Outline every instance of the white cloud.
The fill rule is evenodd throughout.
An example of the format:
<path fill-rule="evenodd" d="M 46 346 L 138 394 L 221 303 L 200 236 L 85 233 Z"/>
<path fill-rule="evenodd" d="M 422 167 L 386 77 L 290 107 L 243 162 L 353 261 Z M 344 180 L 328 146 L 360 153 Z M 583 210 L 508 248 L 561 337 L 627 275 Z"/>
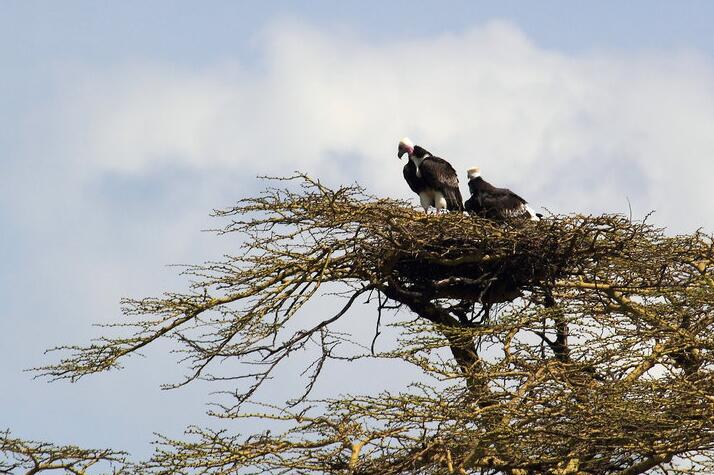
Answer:
<path fill-rule="evenodd" d="M 603 53 L 579 57 L 541 49 L 510 24 L 497 22 L 456 35 L 424 35 L 424 39 L 373 46 L 353 37 L 339 37 L 289 23 L 278 24 L 264 34 L 264 61 L 248 70 L 232 64 L 196 72 L 163 66 L 143 65 L 79 73 L 78 84 L 66 97 L 74 112 L 63 124 L 74 156 L 99 168 L 135 173 L 153 167 L 176 162 L 196 167 L 244 168 L 249 176 L 303 169 L 343 181 L 355 175 L 372 190 L 408 196 L 395 155 L 395 141 L 405 134 L 451 160 L 460 172 L 474 163 L 483 166 L 485 178 L 519 189 L 533 201 L 559 211 L 624 211 L 628 196 L 641 214 L 654 208 L 677 225 L 714 227 L 714 217 L 702 212 L 714 203 L 707 192 L 714 142 L 714 75 L 711 63 L 689 52 L 664 52 L 659 56 L 621 56 Z M 681 214 L 681 206 L 692 210 L 690 217 Z"/>

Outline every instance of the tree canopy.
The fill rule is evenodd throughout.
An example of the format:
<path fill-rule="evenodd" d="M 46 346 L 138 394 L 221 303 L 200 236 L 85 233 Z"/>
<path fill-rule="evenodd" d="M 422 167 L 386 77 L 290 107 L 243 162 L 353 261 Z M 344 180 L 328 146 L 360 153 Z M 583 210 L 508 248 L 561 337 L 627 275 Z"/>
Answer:
<path fill-rule="evenodd" d="M 217 232 L 243 242 L 240 253 L 183 269 L 190 282 L 188 291 L 122 301 L 126 320 L 89 345 L 61 347 L 59 361 L 35 370 L 39 376 L 70 381 L 120 367 L 124 360 L 159 339 L 173 339 L 190 374 L 184 380 L 171 383 L 172 388 L 200 379 L 228 381 L 235 387 L 230 402 L 211 410 L 226 429 L 190 427 L 183 438 L 159 437 L 154 457 L 132 468 L 141 472 L 180 473 L 524 474 L 589 474 L 690 473 L 711 471 L 714 439 L 713 333 L 714 313 L 714 240 L 703 232 L 673 236 L 647 222 L 618 215 L 552 215 L 537 223 L 522 221 L 495 222 L 457 213 L 426 216 L 405 202 L 371 196 L 356 184 L 332 189 L 306 175 L 277 179 L 261 194 L 214 213 L 227 224 Z M 361 357 L 400 360 L 421 370 L 423 378 L 397 392 L 346 395 L 322 400 L 311 399 L 311 393 L 331 359 L 356 364 Z M 400 336 L 378 352 L 368 342 L 354 343 L 334 326 L 364 300 L 375 302 L 374 324 L 378 333 L 383 315 L 399 312 Z M 319 358 L 309 362 L 302 387 L 285 405 L 260 405 L 255 393 L 287 358 L 300 358 L 300 348 L 317 347 Z M 326 288 L 342 297 L 341 307 L 310 326 L 302 324 L 305 303 L 323 297 Z M 236 421 L 246 418 L 278 421 L 284 431 L 238 434 Z M 248 371 L 227 374 L 222 368 L 228 359 L 244 362 Z"/>

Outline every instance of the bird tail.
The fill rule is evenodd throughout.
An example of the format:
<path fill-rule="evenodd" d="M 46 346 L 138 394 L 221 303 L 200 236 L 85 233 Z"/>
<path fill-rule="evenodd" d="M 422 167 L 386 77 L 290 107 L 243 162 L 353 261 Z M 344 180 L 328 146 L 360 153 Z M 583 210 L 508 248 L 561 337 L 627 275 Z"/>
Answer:
<path fill-rule="evenodd" d="M 447 209 L 450 211 L 455 211 L 464 212 L 464 207 L 463 200 L 459 189 L 457 188 L 446 190 L 444 196 L 447 202 Z"/>
<path fill-rule="evenodd" d="M 526 213 L 531 221 L 540 221 L 542 217 L 542 214 L 538 213 L 535 212 L 531 207 L 526 204 L 525 205 Z"/>

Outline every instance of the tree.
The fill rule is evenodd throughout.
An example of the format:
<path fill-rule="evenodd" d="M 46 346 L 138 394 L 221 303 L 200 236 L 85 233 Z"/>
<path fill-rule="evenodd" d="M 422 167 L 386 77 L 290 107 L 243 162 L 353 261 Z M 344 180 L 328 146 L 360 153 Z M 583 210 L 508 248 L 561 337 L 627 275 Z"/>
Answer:
<path fill-rule="evenodd" d="M 94 468 L 100 468 L 106 473 L 112 473 L 116 475 L 127 473 L 130 465 L 126 462 L 126 453 L 104 449 L 97 450 L 85 449 L 74 446 L 58 446 L 54 444 L 24 440 L 12 436 L 9 430 L 0 431 L 0 474 L 11 473 L 23 473 L 30 475 L 42 472 L 56 471 L 60 470 L 70 474 L 84 475 Z"/>
<path fill-rule="evenodd" d="M 552 216 L 538 223 L 518 222 L 497 223 L 460 214 L 425 216 L 404 202 L 369 196 L 357 185 L 331 189 L 304 175 L 281 179 L 257 197 L 245 199 L 215 215 L 230 221 L 218 233 L 241 236 L 244 242 L 241 254 L 184 269 L 192 283 L 188 292 L 122 302 L 132 334 L 105 337 L 89 345 L 62 347 L 61 361 L 36 370 L 40 376 L 69 380 L 120 367 L 121 361 L 161 338 L 175 340 L 191 373 L 174 387 L 202 378 L 235 381 L 233 400 L 212 411 L 228 425 L 226 430 L 191 427 L 183 440 L 160 437 L 155 455 L 139 470 L 167 473 L 337 473 L 368 474 L 431 473 L 586 474 L 693 473 L 711 471 L 714 439 L 713 333 L 714 311 L 714 241 L 702 232 L 673 237 L 647 223 L 620 216 Z M 311 401 L 310 393 L 330 359 L 355 361 L 360 358 L 392 358 L 417 366 L 425 378 L 400 392 Z M 346 336 L 333 329 L 356 302 L 366 299 L 375 302 L 377 333 L 383 312 L 407 311 L 411 318 L 399 320 L 402 334 L 387 351 L 375 352 L 373 347 L 356 352 Z M 304 391 L 282 407 L 263 405 L 257 412 L 248 410 L 257 390 L 289 356 L 312 344 L 321 350 L 309 366 Z M 339 290 L 344 306 L 315 325 L 300 327 L 301 308 L 327 286 Z M 285 431 L 243 435 L 231 433 L 231 421 L 250 417 L 281 422 Z M 225 375 L 220 368 L 227 359 L 251 363 L 252 372 Z"/>

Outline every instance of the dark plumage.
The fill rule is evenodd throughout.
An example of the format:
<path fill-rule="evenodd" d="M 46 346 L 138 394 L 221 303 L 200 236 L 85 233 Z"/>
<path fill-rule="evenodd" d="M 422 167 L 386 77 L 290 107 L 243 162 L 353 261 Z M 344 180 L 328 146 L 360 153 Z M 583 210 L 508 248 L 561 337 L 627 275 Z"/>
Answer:
<path fill-rule="evenodd" d="M 448 211 L 464 211 L 463 200 L 459 188 L 457 173 L 450 163 L 443 159 L 432 155 L 422 147 L 416 146 L 414 154 L 419 158 L 424 157 L 424 159 L 419 166 L 419 170 L 424 184 L 427 189 L 440 190 L 446 200 Z"/>
<path fill-rule="evenodd" d="M 496 220 L 503 220 L 511 218 L 526 218 L 536 221 L 540 220 L 540 215 L 534 212 L 527 204 L 526 200 L 508 189 L 495 187 L 481 178 L 478 168 L 473 168 L 468 171 L 469 185 L 471 196 L 465 203 L 465 209 L 470 213 L 486 218 Z"/>
<path fill-rule="evenodd" d="M 403 168 L 403 175 L 405 179 L 410 188 L 414 193 L 419 194 L 425 189 L 425 185 L 423 180 L 416 175 L 417 168 L 413 161 L 409 159 L 406 164 Z"/>

